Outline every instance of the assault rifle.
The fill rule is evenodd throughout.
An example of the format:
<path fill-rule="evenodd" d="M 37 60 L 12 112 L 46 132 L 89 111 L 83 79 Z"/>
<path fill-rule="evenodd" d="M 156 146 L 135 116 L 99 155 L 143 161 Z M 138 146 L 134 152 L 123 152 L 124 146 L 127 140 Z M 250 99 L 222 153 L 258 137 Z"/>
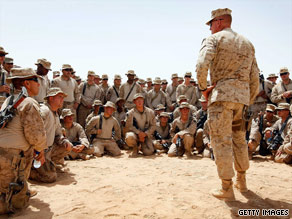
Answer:
<path fill-rule="evenodd" d="M 156 140 L 162 141 L 163 139 L 161 135 L 155 130 L 154 132 L 154 136 Z M 162 145 L 164 149 L 168 149 L 169 147 L 168 143 L 164 142 L 166 143 L 163 143 Z"/>
<path fill-rule="evenodd" d="M 0 111 L 0 128 L 5 128 L 10 121 L 12 120 L 15 115 L 15 111 L 16 109 L 19 105 L 28 95 L 27 91 L 25 87 L 24 88 L 23 86 L 21 91 L 15 100 L 13 95 L 9 97 L 9 101 L 8 105 L 4 109 Z"/>
<path fill-rule="evenodd" d="M 273 136 L 274 136 L 272 140 L 270 145 L 269 145 L 268 149 L 274 151 L 278 150 L 278 148 L 282 145 L 284 140 L 281 136 L 281 135 L 285 128 L 289 119 L 291 118 L 290 114 L 286 119 L 282 125 L 282 126 L 280 130 L 274 130 L 273 132 Z"/>
<path fill-rule="evenodd" d="M 259 131 L 261 135 L 260 145 L 259 152 L 260 155 L 265 156 L 271 154 L 270 152 L 271 151 L 267 149 L 267 144 L 265 140 L 264 141 L 263 125 L 263 119 L 264 115 L 260 115 L 259 124 Z"/>
<path fill-rule="evenodd" d="M 204 125 L 205 121 L 206 123 L 207 118 L 207 114 L 204 114 L 202 113 L 199 118 L 197 122 L 197 129 L 201 129 L 199 128 L 203 129 Z"/>

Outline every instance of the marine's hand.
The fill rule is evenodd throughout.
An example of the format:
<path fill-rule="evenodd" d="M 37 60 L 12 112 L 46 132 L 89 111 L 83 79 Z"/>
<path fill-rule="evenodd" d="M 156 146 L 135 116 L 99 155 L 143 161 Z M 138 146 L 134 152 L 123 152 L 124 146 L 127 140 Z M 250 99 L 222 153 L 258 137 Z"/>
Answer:
<path fill-rule="evenodd" d="M 209 95 L 215 87 L 217 85 L 214 85 L 207 87 L 208 88 L 204 91 L 202 91 L 202 95 L 204 95 L 205 99 L 208 100 Z"/>

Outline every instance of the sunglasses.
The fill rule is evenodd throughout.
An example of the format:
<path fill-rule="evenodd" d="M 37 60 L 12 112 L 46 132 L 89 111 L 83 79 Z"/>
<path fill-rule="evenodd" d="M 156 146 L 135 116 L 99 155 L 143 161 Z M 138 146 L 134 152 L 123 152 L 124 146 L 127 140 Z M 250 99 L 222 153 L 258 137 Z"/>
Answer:
<path fill-rule="evenodd" d="M 7 54 L 2 54 L 4 53 L 0 54 L 0 57 L 3 57 Z"/>
<path fill-rule="evenodd" d="M 287 75 L 289 73 L 287 72 L 283 72 L 285 73 L 280 73 L 280 76 Z"/>
<path fill-rule="evenodd" d="M 38 82 L 38 78 L 36 77 L 32 78 L 26 79 L 25 80 Z"/>
<path fill-rule="evenodd" d="M 211 27 L 212 27 L 212 23 L 219 20 L 225 20 L 223 19 L 215 19 L 211 21 L 210 26 Z"/>
<path fill-rule="evenodd" d="M 64 71 L 72 71 L 72 69 L 64 69 Z"/>

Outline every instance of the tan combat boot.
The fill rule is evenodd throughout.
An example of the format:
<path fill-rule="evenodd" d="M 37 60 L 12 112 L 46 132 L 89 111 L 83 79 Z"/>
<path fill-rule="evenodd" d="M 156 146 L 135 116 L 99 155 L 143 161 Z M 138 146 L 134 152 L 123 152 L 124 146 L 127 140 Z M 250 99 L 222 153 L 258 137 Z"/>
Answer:
<path fill-rule="evenodd" d="M 235 187 L 241 191 L 239 192 L 242 192 L 243 193 L 248 191 L 246 184 L 246 176 L 245 178 L 246 174 L 245 171 L 241 171 L 243 172 L 237 172 L 237 176 L 236 180 Z"/>
<path fill-rule="evenodd" d="M 213 196 L 217 198 L 222 199 L 226 201 L 234 201 L 235 199 L 235 197 L 232 184 L 233 184 L 231 179 L 229 180 L 222 180 L 222 188 L 220 189 L 214 190 L 212 193 Z"/>

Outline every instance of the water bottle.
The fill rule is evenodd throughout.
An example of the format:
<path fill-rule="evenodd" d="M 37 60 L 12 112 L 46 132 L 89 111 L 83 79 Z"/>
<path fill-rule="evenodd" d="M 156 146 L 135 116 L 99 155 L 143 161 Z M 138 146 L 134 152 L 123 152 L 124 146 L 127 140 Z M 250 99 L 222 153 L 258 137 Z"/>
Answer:
<path fill-rule="evenodd" d="M 36 168 L 36 169 L 41 167 L 41 161 L 39 161 L 35 159 L 34 159 L 33 163 L 33 167 Z M 36 155 L 35 158 L 41 153 L 37 151 L 36 152 L 35 150 Z"/>

